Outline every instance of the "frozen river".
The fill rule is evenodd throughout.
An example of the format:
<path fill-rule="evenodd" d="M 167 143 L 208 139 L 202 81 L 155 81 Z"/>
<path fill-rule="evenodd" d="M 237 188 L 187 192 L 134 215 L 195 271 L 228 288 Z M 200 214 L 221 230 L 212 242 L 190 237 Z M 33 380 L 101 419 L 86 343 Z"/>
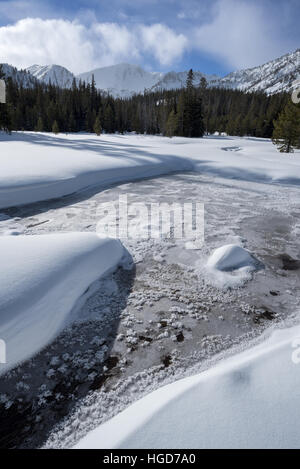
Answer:
<path fill-rule="evenodd" d="M 133 269 L 121 269 L 91 286 L 75 307 L 72 315 L 77 321 L 67 329 L 49 346 L 33 359 L 11 372 L 1 384 L 1 394 L 9 394 L 11 403 L 4 417 L 5 424 L 2 428 L 2 446 L 40 446 L 63 447 L 72 444 L 89 429 L 122 409 L 137 398 L 162 384 L 201 368 L 207 359 L 242 342 L 246 343 L 271 325 L 290 318 L 299 309 L 300 297 L 300 191 L 297 187 L 274 184 L 257 183 L 186 172 L 114 186 L 100 192 L 96 189 L 88 190 L 59 199 L 4 210 L 0 227 L 1 234 L 21 233 L 26 235 L 72 231 L 95 231 L 99 216 L 99 207 L 106 202 L 117 201 L 120 195 L 127 195 L 129 203 L 181 203 L 194 202 L 203 203 L 205 208 L 205 243 L 200 250 L 186 250 L 183 241 L 169 240 L 123 240 L 134 262 Z M 253 278 L 237 289 L 221 289 L 209 276 L 205 268 L 206 260 L 213 250 L 225 244 L 238 244 L 252 252 L 265 268 L 253 273 Z"/>

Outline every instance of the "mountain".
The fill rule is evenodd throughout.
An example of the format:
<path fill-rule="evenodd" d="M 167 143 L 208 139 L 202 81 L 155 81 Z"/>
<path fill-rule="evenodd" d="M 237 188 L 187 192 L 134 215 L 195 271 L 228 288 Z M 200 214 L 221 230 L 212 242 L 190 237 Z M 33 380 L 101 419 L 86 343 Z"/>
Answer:
<path fill-rule="evenodd" d="M 16 68 L 6 63 L 1 63 L 3 64 L 0 64 L 5 77 L 7 77 L 11 78 L 20 85 L 24 87 L 28 88 L 32 86 L 36 83 L 36 80 L 31 74 L 24 70 L 19 70 Z"/>
<path fill-rule="evenodd" d="M 137 93 L 143 93 L 145 89 L 149 89 L 153 87 L 163 78 L 164 74 L 157 72 L 149 72 L 136 65 L 124 63 L 96 69 L 89 72 L 77 75 L 77 79 L 91 83 L 92 79 L 92 76 L 94 76 L 96 87 L 105 91 L 116 97 L 128 97 Z"/>
<path fill-rule="evenodd" d="M 300 49 L 298 49 L 294 52 L 283 56 L 260 66 L 231 73 L 218 81 L 218 86 L 239 89 L 245 91 L 264 91 L 268 94 L 272 94 L 284 91 L 291 91 L 293 88 L 293 83 L 295 80 L 300 78 Z"/>
<path fill-rule="evenodd" d="M 116 65 L 99 68 L 75 76 L 64 67 L 57 65 L 48 65 L 44 66 L 34 65 L 22 72 L 4 63 L 4 69 L 8 76 L 12 76 L 25 86 L 30 86 L 36 79 L 45 83 L 52 83 L 63 88 L 70 88 L 74 77 L 78 83 L 80 79 L 90 84 L 94 75 L 96 87 L 116 97 L 128 97 L 145 91 L 156 91 L 163 89 L 184 88 L 188 72 L 172 72 L 164 73 L 147 71 L 136 65 L 123 63 Z M 263 91 L 270 95 L 282 91 L 290 92 L 297 86 L 292 84 L 300 77 L 300 48 L 293 52 L 276 59 L 256 67 L 233 72 L 223 77 L 215 75 L 207 75 L 199 71 L 194 71 L 195 85 L 199 84 L 202 77 L 206 78 L 209 86 L 221 87 L 240 90 L 248 92 L 253 91 Z"/>
<path fill-rule="evenodd" d="M 300 48 L 294 52 L 285 55 L 260 66 L 243 70 L 233 72 L 222 78 L 215 75 L 207 75 L 199 71 L 194 71 L 195 85 L 199 84 L 202 77 L 206 78 L 208 86 L 212 86 L 236 89 L 244 91 L 263 91 L 268 94 L 272 94 L 283 91 L 290 92 L 293 88 L 293 82 L 300 77 Z M 157 91 L 161 89 L 170 89 L 181 88 L 185 86 L 188 71 L 182 72 L 174 72 L 162 73 L 148 72 L 137 66 L 128 64 L 120 64 L 114 66 L 99 68 L 92 71 L 78 75 L 78 78 L 90 83 L 93 75 L 98 88 L 110 93 L 114 96 L 127 97 L 137 93 L 143 93 L 144 90 L 151 91 Z"/>
<path fill-rule="evenodd" d="M 33 65 L 25 70 L 37 79 L 47 84 L 51 83 L 62 88 L 70 88 L 72 84 L 73 79 L 75 78 L 72 72 L 63 67 L 59 65 L 49 65 L 43 66 L 37 65 Z"/>
<path fill-rule="evenodd" d="M 185 86 L 188 73 L 187 71 L 183 72 L 169 72 L 165 74 L 151 89 L 151 91 L 156 91 L 160 89 L 168 89 L 166 90 L 181 88 Z M 201 78 L 205 78 L 209 85 L 221 79 L 216 75 L 208 75 L 198 71 L 194 71 L 194 83 L 197 87 L 200 83 Z"/>

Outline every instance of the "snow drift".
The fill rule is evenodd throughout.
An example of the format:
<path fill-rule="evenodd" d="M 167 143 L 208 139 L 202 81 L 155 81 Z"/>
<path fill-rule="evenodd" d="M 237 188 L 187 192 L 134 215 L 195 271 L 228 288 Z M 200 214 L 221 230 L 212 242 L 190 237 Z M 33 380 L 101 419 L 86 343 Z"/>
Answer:
<path fill-rule="evenodd" d="M 75 302 L 96 279 L 114 269 L 119 264 L 124 253 L 124 249 L 118 240 L 100 239 L 95 233 L 68 233 L 62 234 L 24 236 L 4 236 L 0 238 L 0 256 L 1 260 L 0 281 L 0 338 L 6 342 L 7 364 L 0 364 L 0 375 L 20 362 L 31 357 L 51 341 L 62 329 Z"/>
<path fill-rule="evenodd" d="M 260 345 L 224 361 L 209 370 L 166 386 L 146 396 L 109 421 L 89 433 L 75 445 L 75 448 L 174 448 L 197 448 L 201 449 L 222 448 L 261 448 L 290 449 L 299 447 L 300 422 L 297 411 L 300 405 L 300 326 L 289 329 L 276 331 L 270 338 Z"/>

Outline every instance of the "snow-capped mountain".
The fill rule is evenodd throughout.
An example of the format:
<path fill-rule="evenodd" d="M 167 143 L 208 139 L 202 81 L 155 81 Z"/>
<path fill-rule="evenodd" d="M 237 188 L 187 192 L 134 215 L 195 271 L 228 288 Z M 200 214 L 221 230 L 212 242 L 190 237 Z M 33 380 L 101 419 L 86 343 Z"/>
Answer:
<path fill-rule="evenodd" d="M 0 64 L 2 66 L 2 70 L 4 74 L 4 77 L 8 77 L 11 78 L 20 85 L 24 86 L 24 87 L 28 88 L 32 86 L 36 83 L 36 79 L 28 72 L 24 70 L 19 70 L 16 68 L 6 63 L 1 63 L 3 64 Z"/>
<path fill-rule="evenodd" d="M 94 75 L 96 87 L 116 97 L 128 97 L 145 91 L 156 91 L 162 89 L 172 89 L 181 88 L 185 86 L 188 71 L 163 73 L 146 71 L 139 66 L 122 63 L 117 65 L 99 68 L 74 76 L 72 72 L 59 65 L 48 65 L 44 66 L 34 65 L 26 69 L 27 71 L 20 71 L 4 63 L 4 72 L 26 86 L 30 86 L 36 79 L 45 83 L 51 83 L 63 88 L 70 88 L 74 77 L 78 83 L 80 80 L 90 84 Z M 243 90 L 244 91 L 265 91 L 268 95 L 283 91 L 289 92 L 297 86 L 292 84 L 300 77 L 300 49 L 260 66 L 233 72 L 224 77 L 220 77 L 216 75 L 207 75 L 199 71 L 194 71 L 195 85 L 199 84 L 202 77 L 206 78 L 208 86 L 212 86 Z"/>
<path fill-rule="evenodd" d="M 218 81 L 217 82 L 217 86 L 239 89 L 245 91 L 257 91 L 262 90 L 269 94 L 273 94 L 283 91 L 291 91 L 295 80 L 300 78 L 300 49 L 298 49 L 294 52 L 283 56 L 277 59 L 271 61 L 263 65 L 249 69 L 233 72 Z"/>
<path fill-rule="evenodd" d="M 27 68 L 26 70 L 37 79 L 47 84 L 51 83 L 52 84 L 58 86 L 62 88 L 70 88 L 72 84 L 74 77 L 73 73 L 63 67 L 59 65 L 50 65 L 42 66 L 38 65 L 34 65 Z"/>
<path fill-rule="evenodd" d="M 136 65 L 132 65 L 124 63 L 96 69 L 89 72 L 78 75 L 77 78 L 89 83 L 92 81 L 92 76 L 94 76 L 96 87 L 109 93 L 116 97 L 127 97 L 137 93 L 143 93 L 145 90 L 153 87 L 163 78 L 164 74 L 157 72 L 149 72 Z"/>
<path fill-rule="evenodd" d="M 222 78 L 216 75 L 208 75 L 198 71 L 194 71 L 195 85 L 199 84 L 202 77 L 206 79 L 209 86 L 223 87 L 248 91 L 264 91 L 268 94 L 273 94 L 282 91 L 291 91 L 293 87 L 293 82 L 300 77 L 300 48 L 294 52 L 283 56 L 260 66 L 239 71 L 233 72 Z M 110 93 L 114 96 L 128 97 L 136 93 L 141 93 L 145 90 L 152 91 L 156 91 L 160 89 L 172 89 L 181 88 L 185 86 L 188 71 L 182 72 L 174 72 L 162 73 L 148 72 L 137 66 L 126 64 L 120 64 L 114 66 L 95 69 L 93 71 L 81 74 L 77 77 L 90 83 L 93 75 L 98 88 Z"/>

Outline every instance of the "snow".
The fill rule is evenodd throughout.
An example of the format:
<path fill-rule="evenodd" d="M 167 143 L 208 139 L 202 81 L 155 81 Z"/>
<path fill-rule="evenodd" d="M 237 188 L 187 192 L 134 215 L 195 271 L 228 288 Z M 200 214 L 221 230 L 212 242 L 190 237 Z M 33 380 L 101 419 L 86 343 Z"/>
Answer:
<path fill-rule="evenodd" d="M 277 330 L 261 344 L 221 362 L 212 368 L 197 375 L 175 382 L 147 395 L 110 420 L 89 433 L 74 446 L 75 449 L 102 448 L 171 448 L 237 448 L 291 449 L 299 446 L 300 424 L 297 411 L 300 404 L 300 374 L 298 369 L 300 352 L 299 346 L 300 327 L 296 326 L 289 329 Z"/>
<path fill-rule="evenodd" d="M 251 279 L 251 274 L 256 270 L 260 269 L 264 266 L 245 249 L 237 244 L 230 244 L 219 247 L 215 250 L 208 259 L 205 268 L 207 272 L 207 280 L 212 284 L 222 289 L 237 287 L 241 286 L 247 281 Z"/>
<path fill-rule="evenodd" d="M 207 266 L 221 271 L 230 271 L 238 269 L 244 267 L 249 267 L 254 266 L 255 262 L 253 258 L 248 251 L 238 245 L 230 244 L 221 247 L 215 250 L 210 257 L 207 262 Z"/>
<path fill-rule="evenodd" d="M 48 84 L 51 82 L 52 85 L 58 86 L 62 88 L 71 88 L 73 80 L 75 77 L 71 72 L 64 67 L 57 65 L 49 65 L 41 66 L 36 64 L 27 68 L 26 71 L 36 78 L 38 80 Z"/>
<path fill-rule="evenodd" d="M 24 70 L 19 70 L 16 68 L 6 63 L 2 63 L 2 70 L 4 74 L 4 77 L 9 77 L 13 79 L 18 85 L 22 85 L 23 87 L 28 88 L 33 87 L 37 82 L 35 77 L 31 74 L 28 72 Z"/>
<path fill-rule="evenodd" d="M 217 86 L 242 90 L 243 91 L 252 92 L 263 91 L 270 95 L 275 93 L 284 92 L 291 92 L 294 88 L 293 82 L 300 76 L 300 49 L 295 50 L 297 51 L 282 56 L 265 64 L 252 68 L 233 72 L 218 81 Z"/>
<path fill-rule="evenodd" d="M 20 362 L 29 358 L 46 346 L 62 329 L 67 323 L 71 310 L 79 298 L 94 281 L 114 269 L 121 261 L 124 251 L 119 240 L 101 239 L 94 233 L 64 233 L 58 234 L 23 236 L 1 236 L 0 241 L 0 256 L 1 260 L 0 281 L 0 338 L 5 341 L 7 350 L 7 363 L 0 366 L 0 375 Z"/>
<path fill-rule="evenodd" d="M 55 135 L 42 133 L 14 133 L 10 136 L 0 132 L 0 160 L 1 164 L 0 185 L 0 209 L 63 196 L 94 185 L 105 187 L 111 184 L 180 171 L 196 171 L 206 174 L 233 179 L 261 182 L 279 182 L 299 185 L 300 180 L 300 160 L 298 151 L 291 155 L 281 155 L 271 141 L 262 139 L 215 136 L 199 139 L 189 139 L 177 137 L 171 139 L 157 136 L 125 135 L 104 135 L 100 137 L 90 134 Z"/>

